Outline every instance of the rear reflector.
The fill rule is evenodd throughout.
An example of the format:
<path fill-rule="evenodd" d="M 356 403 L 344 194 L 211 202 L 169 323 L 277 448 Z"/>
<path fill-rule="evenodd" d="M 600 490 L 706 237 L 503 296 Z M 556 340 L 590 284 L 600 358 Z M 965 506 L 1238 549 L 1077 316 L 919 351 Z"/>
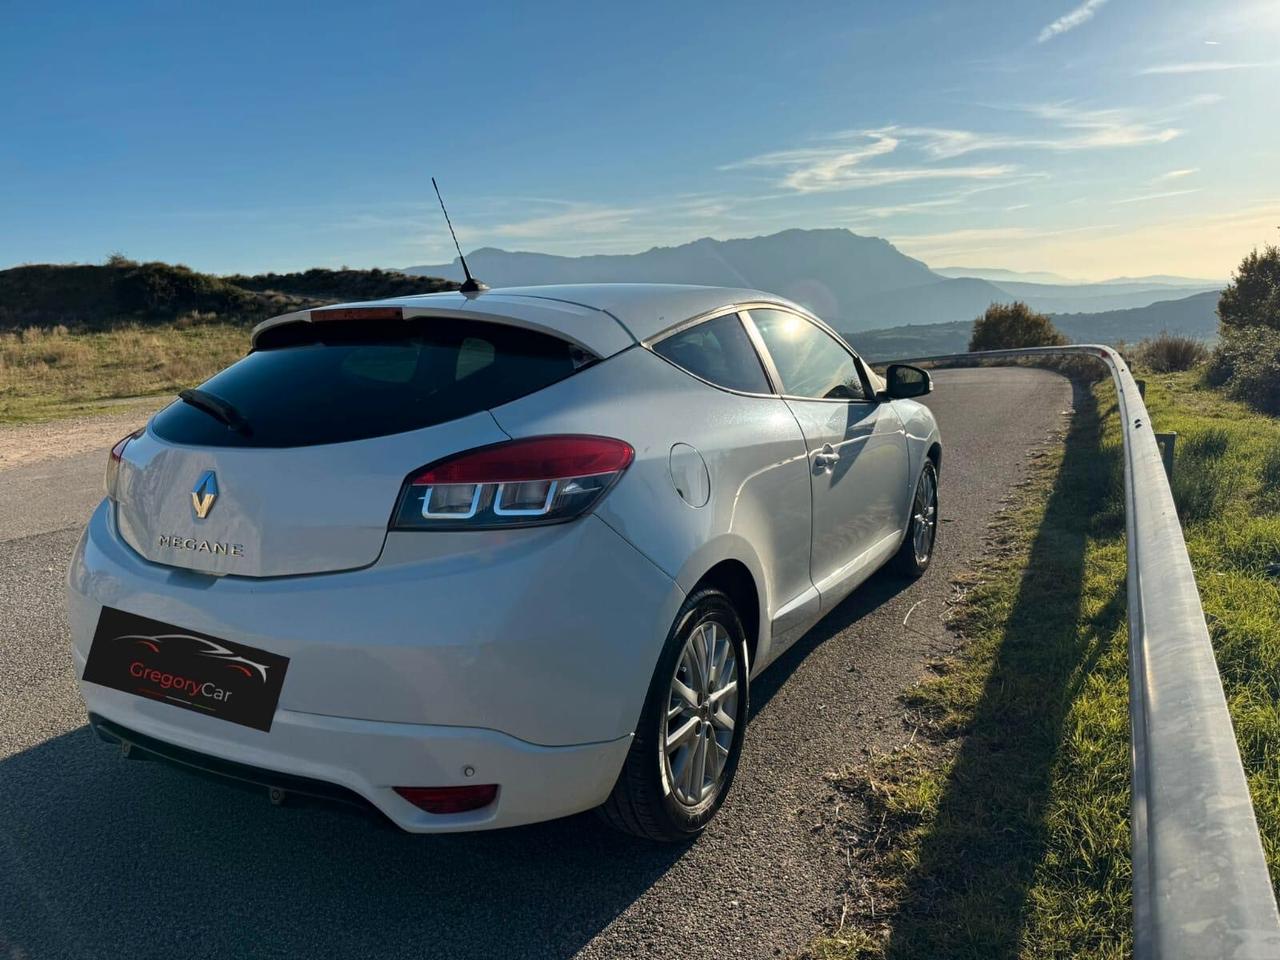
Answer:
<path fill-rule="evenodd" d="M 312 322 L 361 320 L 396 320 L 403 319 L 403 307 L 374 307 L 372 308 L 353 308 L 315 309 L 310 312 L 310 318 Z"/>
<path fill-rule="evenodd" d="M 111 449 L 105 476 L 105 488 L 106 496 L 112 500 L 116 500 L 116 490 L 120 466 L 125 448 L 129 442 L 143 435 L 146 427 L 142 427 L 126 436 L 117 442 Z"/>
<path fill-rule="evenodd" d="M 415 806 L 429 813 L 438 815 L 462 813 L 488 806 L 495 800 L 499 788 L 496 784 L 439 787 L 394 787 L 395 792 Z"/>

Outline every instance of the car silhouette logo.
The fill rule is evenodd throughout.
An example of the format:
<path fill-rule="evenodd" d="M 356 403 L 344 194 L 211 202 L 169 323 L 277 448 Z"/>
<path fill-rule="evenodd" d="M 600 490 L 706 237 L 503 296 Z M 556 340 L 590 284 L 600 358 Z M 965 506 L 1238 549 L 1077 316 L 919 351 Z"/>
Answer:
<path fill-rule="evenodd" d="M 210 470 L 205 472 L 198 481 L 191 494 L 192 505 L 197 519 L 205 519 L 212 508 L 218 496 L 218 487 L 214 471 Z"/>

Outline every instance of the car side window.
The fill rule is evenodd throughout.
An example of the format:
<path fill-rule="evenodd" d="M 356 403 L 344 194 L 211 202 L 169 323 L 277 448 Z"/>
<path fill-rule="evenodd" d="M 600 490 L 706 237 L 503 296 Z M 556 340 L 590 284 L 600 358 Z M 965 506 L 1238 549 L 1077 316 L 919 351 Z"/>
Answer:
<path fill-rule="evenodd" d="M 694 375 L 715 385 L 741 392 L 761 394 L 773 393 L 758 355 L 737 313 L 729 313 L 701 323 L 672 335 L 653 345 L 654 352 Z"/>
<path fill-rule="evenodd" d="M 868 399 L 852 353 L 829 334 L 803 317 L 786 311 L 767 309 L 751 309 L 750 314 L 772 358 L 782 383 L 783 391 L 789 396 L 834 400 L 863 401 Z"/>

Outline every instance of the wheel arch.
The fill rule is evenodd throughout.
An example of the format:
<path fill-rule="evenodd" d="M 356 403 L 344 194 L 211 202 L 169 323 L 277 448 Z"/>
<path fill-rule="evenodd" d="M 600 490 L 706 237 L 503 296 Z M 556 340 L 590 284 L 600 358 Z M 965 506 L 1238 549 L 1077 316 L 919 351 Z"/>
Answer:
<path fill-rule="evenodd" d="M 760 593 L 751 570 L 740 560 L 730 558 L 721 560 L 704 573 L 694 586 L 694 590 L 711 587 L 719 590 L 728 596 L 738 614 L 745 631 L 748 651 L 748 664 L 755 665 L 760 636 L 761 610 Z"/>
<path fill-rule="evenodd" d="M 714 586 L 729 596 L 738 612 L 747 636 L 749 658 L 753 669 L 759 656 L 768 656 L 770 613 L 770 589 L 762 563 L 749 542 L 739 536 L 726 535 L 708 542 L 689 559 L 676 579 L 677 584 L 688 594 L 703 586 Z"/>

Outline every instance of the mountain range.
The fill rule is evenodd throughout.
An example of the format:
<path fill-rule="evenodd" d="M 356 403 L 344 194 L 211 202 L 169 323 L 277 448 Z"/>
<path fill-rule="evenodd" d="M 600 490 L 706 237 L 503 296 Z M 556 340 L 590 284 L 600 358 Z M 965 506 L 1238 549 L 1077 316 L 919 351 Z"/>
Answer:
<path fill-rule="evenodd" d="M 1177 299 L 1159 301 L 1142 307 L 1091 313 L 1052 314 L 1053 324 L 1072 341 L 1079 343 L 1131 343 L 1166 332 L 1185 335 L 1204 340 L 1214 340 L 1217 335 L 1216 309 L 1219 292 L 1212 290 Z M 972 320 L 944 323 L 907 325 L 884 329 L 846 333 L 847 338 L 863 356 L 872 361 L 961 352 L 966 351 L 973 324 Z"/>
<path fill-rule="evenodd" d="M 472 274 L 493 286 L 599 282 L 666 282 L 748 287 L 778 293 L 805 305 L 846 334 L 910 325 L 969 322 L 993 303 L 1022 300 L 1035 309 L 1050 313 L 1097 313 L 1142 307 L 1220 288 L 1221 283 L 1176 277 L 1121 278 L 1100 282 L 1077 282 L 1051 274 L 1023 274 L 991 268 L 932 270 L 926 263 L 904 254 L 884 239 L 858 235 L 844 229 L 790 230 L 766 236 L 725 240 L 704 238 L 674 247 L 657 247 L 635 254 L 570 257 L 484 247 L 466 255 Z M 458 259 L 450 263 L 403 268 L 404 273 L 461 280 L 464 276 Z"/>

